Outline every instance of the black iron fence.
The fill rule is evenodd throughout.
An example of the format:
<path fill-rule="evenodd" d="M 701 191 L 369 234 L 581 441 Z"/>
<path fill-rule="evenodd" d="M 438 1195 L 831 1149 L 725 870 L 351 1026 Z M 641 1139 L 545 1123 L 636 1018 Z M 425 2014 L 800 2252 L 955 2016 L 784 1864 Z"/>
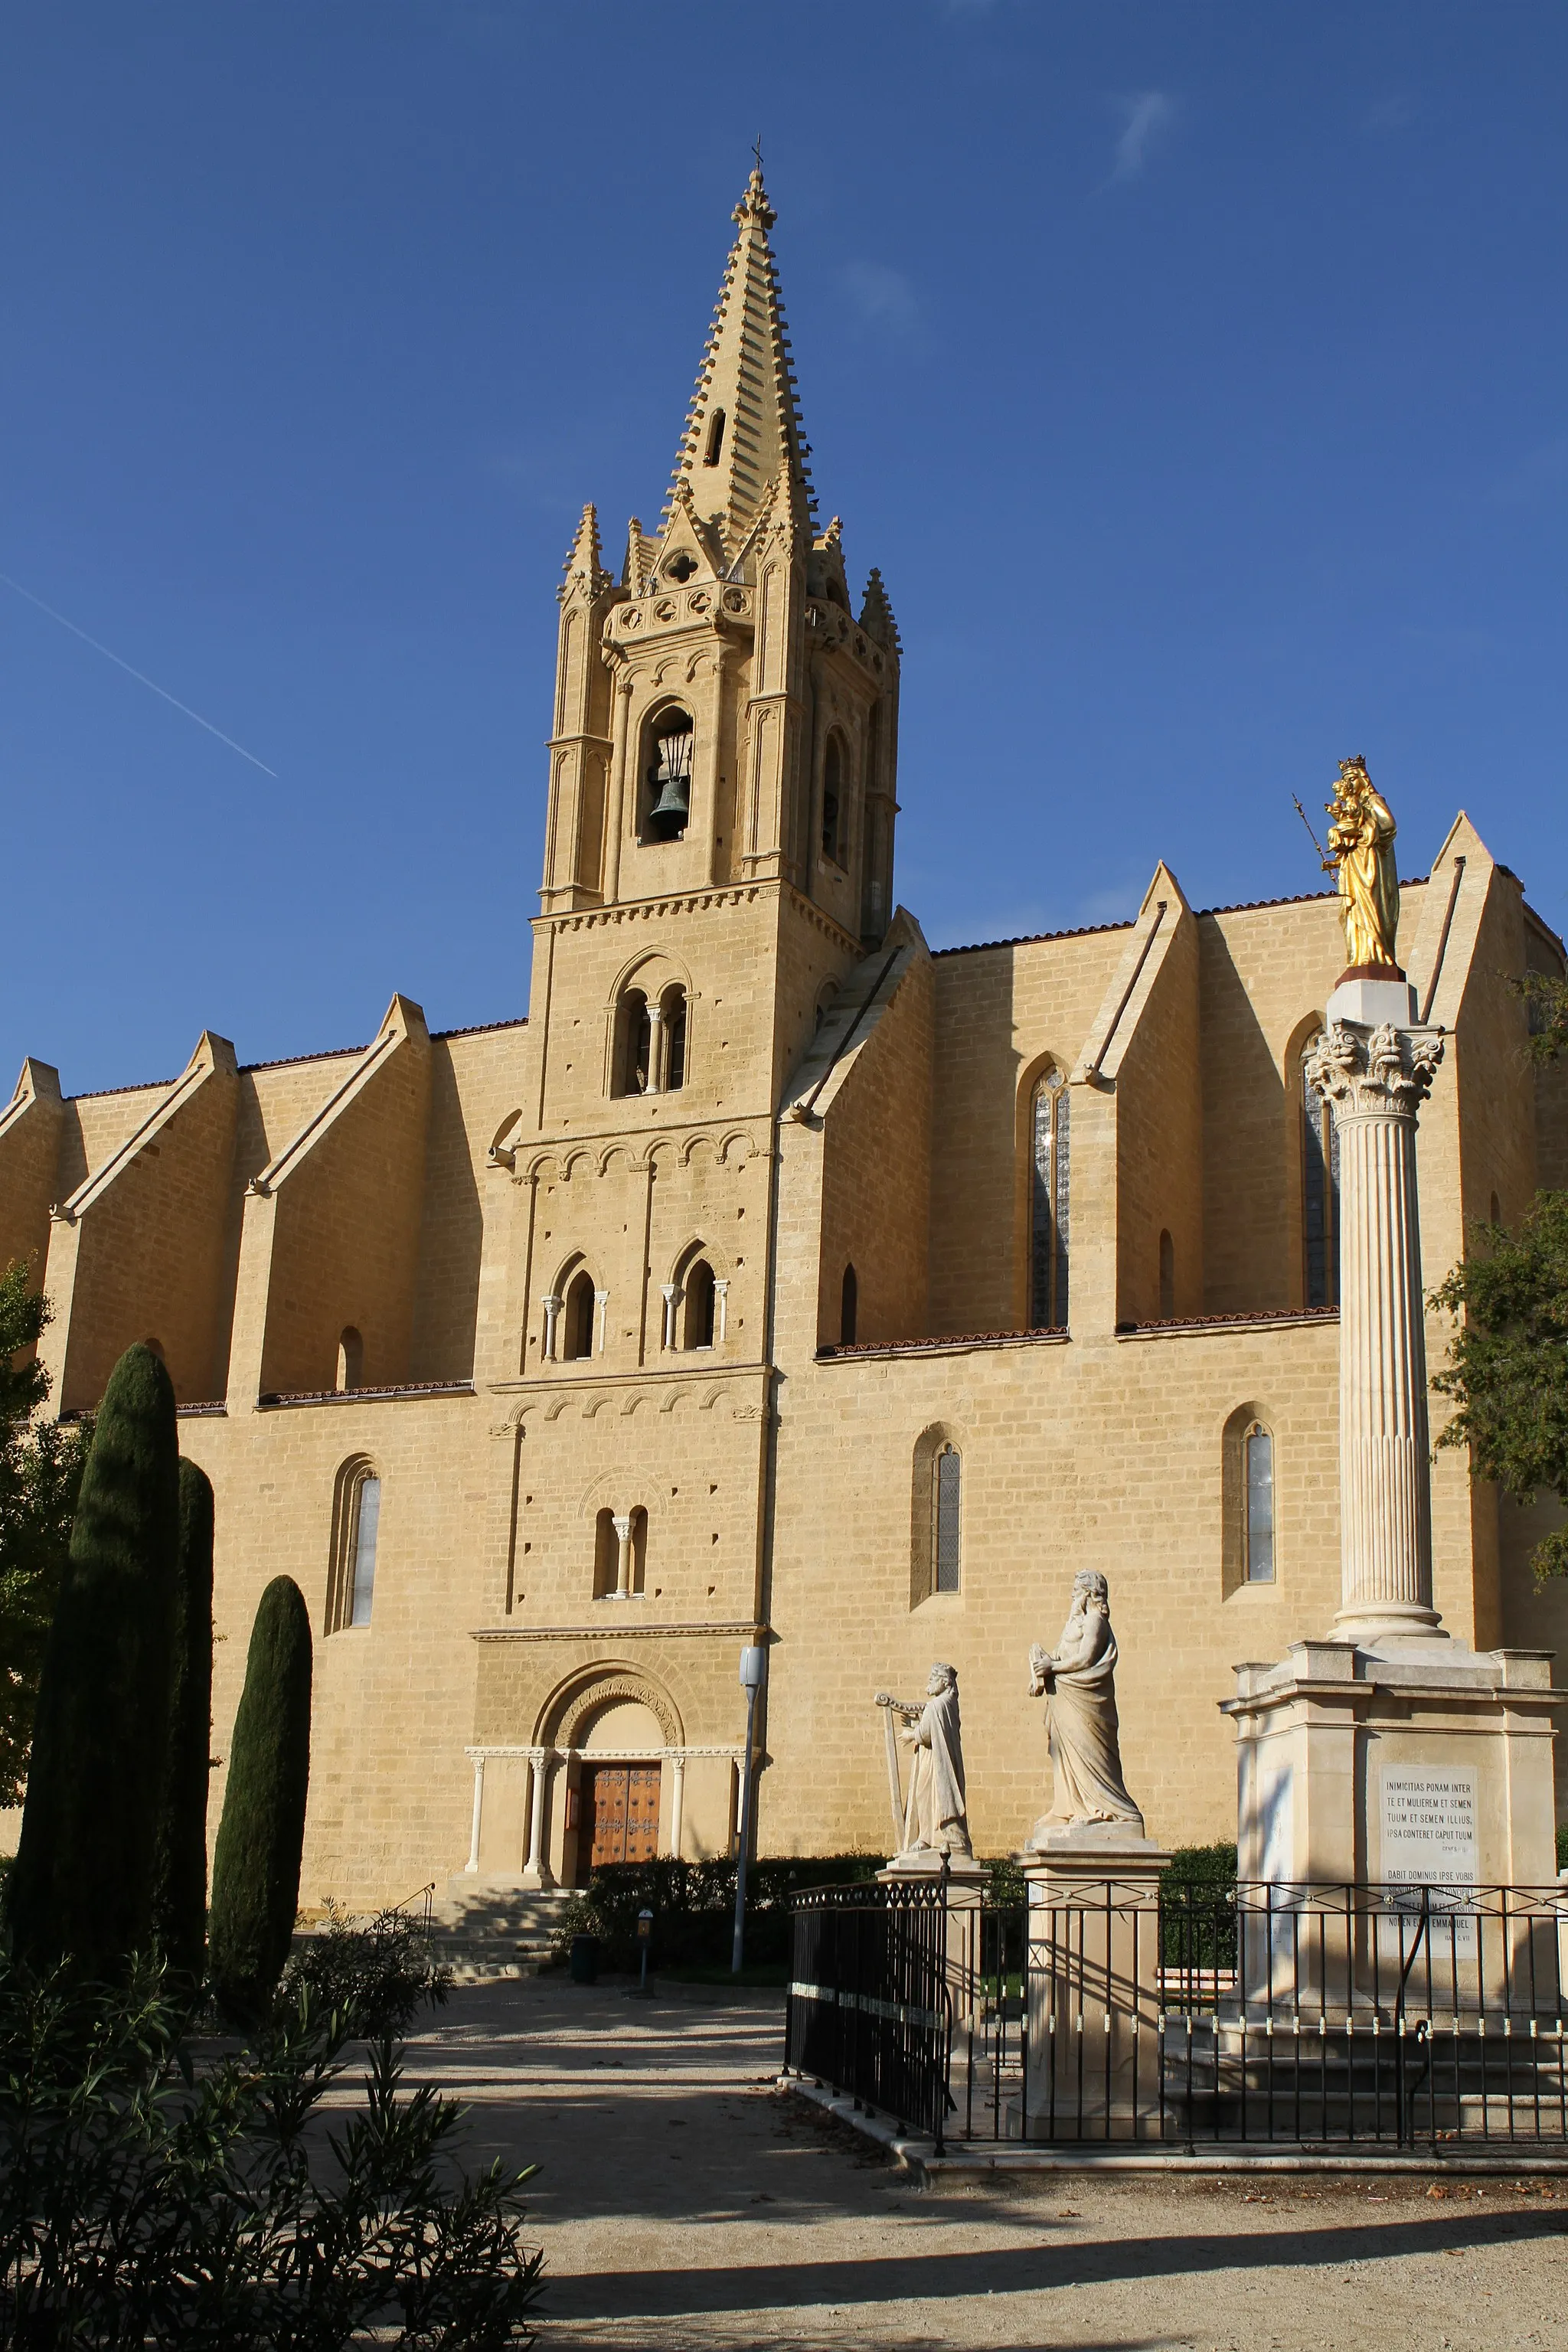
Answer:
<path fill-rule="evenodd" d="M 857 2101 L 894 2117 L 900 2127 L 933 2137 L 940 2154 L 953 2102 L 950 2087 L 954 2007 L 947 1951 L 952 1913 L 940 1885 L 893 1887 L 872 1885 L 805 1890 L 794 1901 L 791 1977 L 786 2001 L 786 2067 L 850 2092 Z"/>
<path fill-rule="evenodd" d="M 1568 1888 L 1208 1885 L 1154 1890 L 1145 1882 L 1079 1881 L 1059 1896 L 1037 1885 L 1028 1906 L 994 1906 L 970 1887 L 937 1884 L 809 1890 L 795 1902 L 785 2065 L 936 2141 L 1139 2142 L 1176 2150 L 1250 2142 L 1366 2149 L 1568 2141 Z"/>

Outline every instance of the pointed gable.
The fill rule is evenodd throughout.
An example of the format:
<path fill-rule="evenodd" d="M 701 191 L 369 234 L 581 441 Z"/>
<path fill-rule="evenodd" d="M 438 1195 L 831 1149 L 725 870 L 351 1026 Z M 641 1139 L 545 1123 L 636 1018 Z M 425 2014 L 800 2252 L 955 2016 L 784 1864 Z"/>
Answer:
<path fill-rule="evenodd" d="M 809 517 L 812 494 L 777 271 L 766 234 L 775 219 L 757 169 L 733 215 L 739 229 L 725 271 L 682 439 L 662 524 L 667 530 L 677 512 L 678 494 L 684 488 L 695 516 L 710 528 L 728 564 L 732 563 L 771 488 L 781 477 L 787 480 L 793 499 Z"/>

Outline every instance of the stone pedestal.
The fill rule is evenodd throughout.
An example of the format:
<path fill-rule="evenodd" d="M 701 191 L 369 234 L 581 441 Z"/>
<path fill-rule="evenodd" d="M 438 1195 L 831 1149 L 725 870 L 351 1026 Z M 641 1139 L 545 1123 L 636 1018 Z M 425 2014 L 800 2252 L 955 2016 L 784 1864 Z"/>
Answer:
<path fill-rule="evenodd" d="M 1028 2068 L 1026 2131 L 1058 2140 L 1130 2141 L 1160 2137 L 1160 1939 L 1159 1878 L 1171 1855 L 1151 1841 L 1105 1824 L 1079 1823 L 1043 1835 L 1020 1857 L 1027 1887 Z"/>
<path fill-rule="evenodd" d="M 951 1857 L 947 1883 L 947 1914 L 945 1941 L 945 1979 L 951 1998 L 955 2054 L 964 2037 L 977 2031 L 981 1971 L 980 1917 L 986 1883 L 984 1866 L 971 1856 Z M 879 1885 L 931 1887 L 941 1881 L 942 1855 L 933 1853 L 897 1855 L 877 1876 Z"/>

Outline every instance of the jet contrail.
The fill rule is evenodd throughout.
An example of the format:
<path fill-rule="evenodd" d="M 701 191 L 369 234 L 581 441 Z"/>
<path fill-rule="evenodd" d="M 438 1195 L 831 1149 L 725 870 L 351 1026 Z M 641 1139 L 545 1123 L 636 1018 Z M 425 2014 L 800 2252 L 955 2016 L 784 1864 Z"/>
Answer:
<path fill-rule="evenodd" d="M 0 572 L 0 581 L 166 701 L 258 769 L 277 780 L 277 772 L 185 704 L 86 632 L 10 576 Z"/>

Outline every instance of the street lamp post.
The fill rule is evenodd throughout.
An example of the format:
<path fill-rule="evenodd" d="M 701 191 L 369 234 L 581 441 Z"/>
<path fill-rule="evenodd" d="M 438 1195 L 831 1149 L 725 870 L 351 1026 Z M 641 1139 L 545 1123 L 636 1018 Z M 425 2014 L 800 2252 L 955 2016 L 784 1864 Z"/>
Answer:
<path fill-rule="evenodd" d="M 752 1760 L 755 1717 L 758 1696 L 765 1682 L 766 1654 L 762 1646 L 747 1646 L 741 1654 L 740 1682 L 747 1696 L 747 1722 L 743 1776 L 742 1784 L 736 1901 L 731 1968 L 733 1974 L 741 1972 L 743 1957 L 744 1907 L 748 1851 L 751 1840 L 753 1790 Z"/>

